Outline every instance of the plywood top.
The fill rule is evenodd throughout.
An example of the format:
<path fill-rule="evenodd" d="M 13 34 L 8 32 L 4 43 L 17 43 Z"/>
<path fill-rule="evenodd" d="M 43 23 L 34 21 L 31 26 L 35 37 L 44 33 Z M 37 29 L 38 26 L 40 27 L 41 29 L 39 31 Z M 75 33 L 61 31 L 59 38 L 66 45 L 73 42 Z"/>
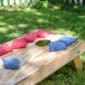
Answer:
<path fill-rule="evenodd" d="M 4 57 L 11 56 L 15 57 L 19 59 L 21 64 L 20 63 L 20 68 L 16 70 L 9 70 L 2 68 L 4 67 L 0 68 L 0 85 L 14 85 L 19 82 L 26 78 L 27 77 L 29 77 L 40 70 L 42 68 L 54 61 L 56 59 L 57 61 L 61 59 L 61 58 L 65 59 L 63 57 L 67 55 L 70 55 L 70 57 L 73 57 L 71 56 L 76 53 L 77 55 L 85 51 L 85 43 L 84 41 L 80 41 L 80 40 L 76 42 L 70 46 L 65 50 L 62 51 L 50 52 L 48 46 L 40 47 L 34 44 L 40 39 L 38 39 L 33 43 L 28 43 L 28 44 L 26 48 L 14 50 L 14 51 L 1 57 L 0 58 L 0 59 Z M 51 38 L 54 36 L 50 36 L 50 37 L 45 38 L 52 41 L 55 39 Z M 8 42 L 9 44 L 12 42 Z M 55 38 L 57 36 L 56 34 Z M 70 53 L 74 53 L 72 54 Z"/>

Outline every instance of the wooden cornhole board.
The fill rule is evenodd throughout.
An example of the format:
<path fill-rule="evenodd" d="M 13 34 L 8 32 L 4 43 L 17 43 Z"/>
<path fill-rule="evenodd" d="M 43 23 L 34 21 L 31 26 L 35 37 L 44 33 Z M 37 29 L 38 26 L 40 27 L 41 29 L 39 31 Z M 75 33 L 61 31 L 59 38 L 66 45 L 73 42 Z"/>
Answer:
<path fill-rule="evenodd" d="M 42 39 L 38 39 L 33 43 L 28 43 L 27 47 L 26 48 L 14 50 L 13 52 L 5 55 L 1 57 L 0 58 L 10 56 L 16 57 L 20 60 L 21 66 L 19 69 L 15 70 L 9 70 L 2 68 L 0 68 L 0 85 L 34 85 L 36 84 L 50 75 L 68 63 L 73 60 L 75 65 L 76 69 L 81 69 L 82 67 L 82 65 L 79 57 L 81 53 L 82 54 L 85 50 L 85 41 L 83 41 L 79 40 L 74 43 L 66 49 L 62 51 L 60 51 L 50 52 L 48 46 L 45 46 L 41 47 L 35 44 L 37 42 L 40 40 L 52 40 L 50 41 L 54 40 L 54 36 L 55 36 L 57 39 L 58 35 L 55 35 L 52 34 L 51 38 L 50 36 L 46 38 Z M 10 44 L 11 44 L 11 42 L 7 42 Z"/>

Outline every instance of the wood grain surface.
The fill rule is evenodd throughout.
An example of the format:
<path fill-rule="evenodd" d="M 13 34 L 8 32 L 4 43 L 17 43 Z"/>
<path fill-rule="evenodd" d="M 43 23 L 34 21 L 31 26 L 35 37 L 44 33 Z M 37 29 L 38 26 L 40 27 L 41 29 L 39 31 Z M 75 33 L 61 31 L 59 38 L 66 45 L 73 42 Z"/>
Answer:
<path fill-rule="evenodd" d="M 28 43 L 27 47 L 22 49 L 17 49 L 12 52 L 0 57 L 1 60 L 4 57 L 12 56 L 18 58 L 20 61 L 20 68 L 16 70 L 9 70 L 2 68 L 4 67 L 0 68 L 0 85 L 16 85 L 14 84 L 19 85 L 31 85 L 32 82 L 32 85 L 33 85 L 39 82 L 62 67 L 63 66 L 68 63 L 74 59 L 78 56 L 85 51 L 85 41 L 83 41 L 79 40 L 70 46 L 66 49 L 62 51 L 60 51 L 50 52 L 48 46 L 45 46 L 41 47 L 36 45 L 35 43 L 40 40 L 42 39 L 38 39 L 33 43 Z M 52 38 L 46 38 L 46 39 L 51 41 Z M 13 41 L 7 43 L 9 43 L 9 44 Z M 57 35 L 56 36 L 57 38 Z"/>

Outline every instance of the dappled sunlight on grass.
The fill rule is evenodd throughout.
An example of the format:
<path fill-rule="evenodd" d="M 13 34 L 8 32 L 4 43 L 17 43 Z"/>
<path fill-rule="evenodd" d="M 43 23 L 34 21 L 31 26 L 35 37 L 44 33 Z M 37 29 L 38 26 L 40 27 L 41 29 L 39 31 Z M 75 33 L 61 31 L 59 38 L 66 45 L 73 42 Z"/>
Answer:
<path fill-rule="evenodd" d="M 27 25 L 25 24 L 19 24 L 18 27 L 21 28 L 27 27 Z"/>
<path fill-rule="evenodd" d="M 76 34 L 76 32 L 72 31 L 68 30 L 70 29 L 66 30 L 64 29 L 66 28 L 59 28 L 55 31 L 54 29 L 53 32 L 55 33 L 67 35 L 77 36 L 78 37 Z"/>
<path fill-rule="evenodd" d="M 78 14 L 75 10 L 75 12 L 62 10 L 58 7 L 60 6 L 54 6 L 54 8 L 49 8 L 51 9 L 47 8 L 35 9 L 27 8 L 23 10 L 15 10 L 11 12 L 10 11 L 2 10 L 0 13 L 0 29 L 4 29 L 6 30 L 2 33 L 7 33 L 5 34 L 10 33 L 8 34 L 12 35 L 12 33 L 15 34 L 13 33 L 17 34 L 18 33 L 16 32 L 21 33 L 16 36 L 29 32 L 33 30 L 35 30 L 39 27 L 45 28 L 46 29 L 50 28 L 53 32 L 59 33 L 63 33 L 63 34 L 67 32 L 67 34 L 71 34 L 76 36 L 80 36 L 81 39 L 83 35 L 84 37 L 84 33 L 81 31 L 84 30 L 84 25 L 85 27 L 84 20 L 85 22 L 84 15 L 83 13 Z M 9 38 L 10 40 L 10 37 L 13 38 L 13 36 L 11 37 L 10 35 Z M 3 36 L 7 37 L 5 35 Z M 8 39 L 8 38 L 6 39 L 7 41 Z M 80 17 L 83 16 L 82 18 Z M 8 32 L 7 31 L 8 28 Z"/>
<path fill-rule="evenodd" d="M 85 63 L 85 53 L 83 53 L 80 57 L 83 62 Z"/>
<path fill-rule="evenodd" d="M 0 16 L 0 19 L 3 19 L 3 16 Z"/>
<path fill-rule="evenodd" d="M 5 22 L 0 22 L 0 27 L 3 26 L 7 25 L 6 24 Z"/>
<path fill-rule="evenodd" d="M 13 11 L 1 9 L 0 12 L 0 43 L 2 43 L 8 41 L 17 37 L 19 37 L 26 33 L 36 30 L 39 28 L 47 29 L 51 29 L 53 31 L 51 32 L 62 34 L 72 35 L 80 39 L 81 39 L 85 40 L 85 12 L 84 14 L 85 7 L 80 7 L 80 8 L 77 6 L 73 8 L 73 7 L 69 9 L 68 8 L 61 8 L 61 5 L 57 5 L 57 6 L 46 8 L 35 9 L 31 8 L 21 9 L 17 9 L 11 10 Z M 85 77 L 82 75 L 85 75 L 85 67 L 84 65 L 84 70 L 81 72 L 77 73 L 74 69 L 67 65 L 68 66 L 63 67 L 62 69 L 55 73 L 50 77 L 43 81 L 43 84 L 42 81 L 39 85 L 85 85 L 85 83 L 83 83 L 85 81 Z M 85 61 L 85 52 L 81 57 L 82 60 Z M 84 64 L 85 66 L 85 63 Z M 82 84 L 81 83 L 82 81 Z"/>
<path fill-rule="evenodd" d="M 52 8 L 56 10 L 60 9 L 60 6 L 55 6 Z"/>
<path fill-rule="evenodd" d="M 44 20 L 41 18 L 42 19 L 37 19 L 37 22 L 42 23 L 49 23 L 49 21 L 48 20 Z"/>
<path fill-rule="evenodd" d="M 85 19 L 85 16 L 83 15 L 78 17 L 81 19 Z"/>
<path fill-rule="evenodd" d="M 33 13 L 38 16 L 43 16 L 43 14 L 37 11 L 38 12 Z"/>
<path fill-rule="evenodd" d="M 1 26 L 0 28 L 0 32 L 5 33 L 7 32 L 7 29 L 5 28 L 1 29 Z"/>

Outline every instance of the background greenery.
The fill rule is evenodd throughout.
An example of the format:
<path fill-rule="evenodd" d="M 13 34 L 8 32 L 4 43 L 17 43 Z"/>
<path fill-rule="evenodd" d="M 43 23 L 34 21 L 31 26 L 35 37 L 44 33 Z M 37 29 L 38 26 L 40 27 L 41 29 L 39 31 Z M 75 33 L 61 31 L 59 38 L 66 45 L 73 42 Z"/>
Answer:
<path fill-rule="evenodd" d="M 56 3 L 56 5 L 54 5 L 44 2 L 43 3 L 39 2 L 34 7 L 30 8 L 22 8 L 24 9 L 18 8 L 12 8 L 8 9 L 0 8 L 0 43 L 6 42 L 17 37 L 19 37 L 26 33 L 33 31 L 39 28 L 48 29 L 49 29 L 56 33 L 66 34 L 70 34 L 77 37 L 77 38 L 85 40 L 85 6 L 81 7 L 76 5 L 68 5 L 64 4 L 64 5 L 60 3 Z M 65 66 L 58 71 L 56 72 L 52 75 L 38 84 L 39 85 L 85 85 L 85 55 L 84 53 L 81 57 L 81 58 L 83 62 L 84 67 L 82 71 L 78 71 L 78 72 L 73 68 L 71 64 L 69 64 Z"/>
<path fill-rule="evenodd" d="M 85 0 L 0 0 L 0 6 L 8 7 L 12 7 L 10 6 L 14 7 L 19 6 L 19 7 L 26 6 L 24 7 L 29 6 L 31 6 L 29 5 L 33 6 L 37 4 L 38 3 L 49 2 L 47 3 L 56 4 L 57 2 L 68 3 L 76 4 L 83 5 L 84 4 L 85 6 Z"/>

